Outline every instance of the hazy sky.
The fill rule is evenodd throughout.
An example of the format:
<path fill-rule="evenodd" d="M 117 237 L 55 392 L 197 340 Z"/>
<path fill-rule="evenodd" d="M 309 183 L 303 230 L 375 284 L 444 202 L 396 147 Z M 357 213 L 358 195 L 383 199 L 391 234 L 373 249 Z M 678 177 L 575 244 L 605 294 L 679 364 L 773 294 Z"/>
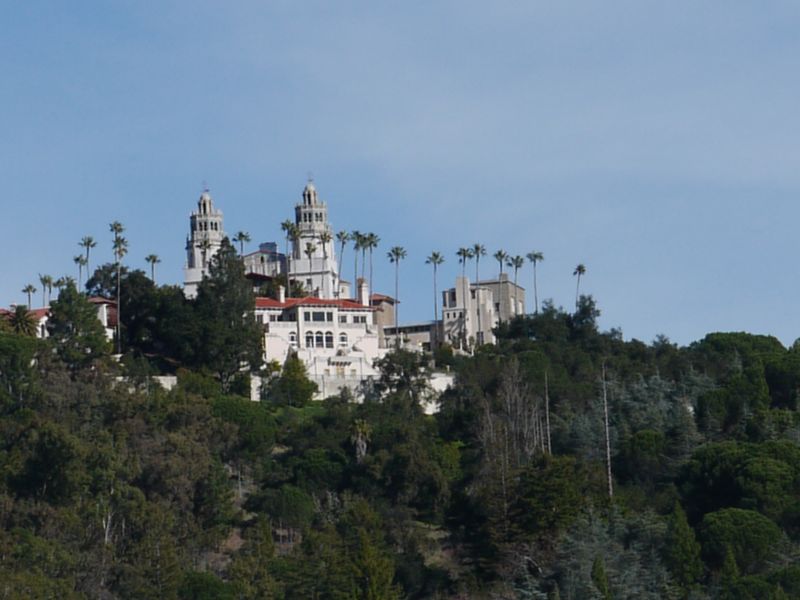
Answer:
<path fill-rule="evenodd" d="M 368 2 L 40 1 L 0 3 L 0 163 L 3 224 L 0 305 L 26 301 L 21 287 L 38 281 L 38 273 L 78 275 L 72 259 L 84 234 L 99 239 L 91 262 L 111 260 L 109 221 L 120 220 L 127 228 L 130 265 L 146 268 L 145 255 L 160 255 L 159 282 L 181 282 L 189 215 L 206 180 L 231 234 L 246 229 L 256 241 L 283 240 L 278 223 L 290 217 L 310 171 L 335 228 L 376 232 L 382 239 L 376 259 L 377 289 L 393 295 L 393 270 L 384 256 L 390 245 L 405 245 L 409 256 L 401 265 L 401 322 L 432 319 L 431 272 L 423 260 L 434 249 L 446 254 L 439 285 L 450 284 L 458 271 L 457 247 L 482 242 L 489 252 L 480 269 L 487 276 L 498 271 L 491 254 L 500 247 L 513 255 L 541 250 L 540 294 L 568 307 L 574 302 L 576 263 L 587 265 L 581 289 L 597 298 L 603 328 L 620 327 L 626 337 L 651 341 L 659 332 L 684 345 L 711 331 L 737 330 L 773 334 L 789 345 L 800 335 L 797 223 L 800 219 L 800 6 L 796 2 L 684 1 Z M 531 267 L 519 274 L 532 302 Z M 345 276 L 351 278 L 353 250 L 347 249 Z"/>

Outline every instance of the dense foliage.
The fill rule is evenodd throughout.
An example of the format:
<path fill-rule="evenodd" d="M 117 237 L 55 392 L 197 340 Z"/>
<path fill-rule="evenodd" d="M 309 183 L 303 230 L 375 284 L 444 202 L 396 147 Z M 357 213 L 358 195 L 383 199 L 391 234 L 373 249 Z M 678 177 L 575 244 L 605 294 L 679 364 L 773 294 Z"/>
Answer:
<path fill-rule="evenodd" d="M 380 361 L 381 378 L 363 390 L 364 401 L 356 404 L 348 392 L 317 403 L 300 361 L 292 360 L 264 386 L 260 403 L 236 395 L 249 387 L 244 366 L 256 364 L 258 334 L 247 315 L 253 302 L 233 253 L 221 254 L 195 301 L 185 300 L 178 289 L 154 286 L 138 272 L 122 273 L 124 357 L 118 363 L 90 319 L 85 298 L 68 286 L 54 305 L 48 341 L 9 327 L 0 330 L 0 597 L 231 599 L 560 598 L 800 598 L 800 420 L 800 345 L 787 349 L 772 337 L 720 332 L 682 349 L 662 336 L 651 344 L 623 340 L 618 331 L 599 332 L 595 302 L 584 296 L 573 314 L 546 304 L 537 315 L 518 318 L 499 327 L 499 345 L 479 347 L 471 356 L 440 352 L 456 375 L 456 384 L 438 399 L 438 413 L 426 415 L 428 357 L 397 350 Z M 178 385 L 167 392 L 150 378 L 160 370 L 178 373 Z M 91 285 L 116 289 L 114 269 L 100 269 Z"/>

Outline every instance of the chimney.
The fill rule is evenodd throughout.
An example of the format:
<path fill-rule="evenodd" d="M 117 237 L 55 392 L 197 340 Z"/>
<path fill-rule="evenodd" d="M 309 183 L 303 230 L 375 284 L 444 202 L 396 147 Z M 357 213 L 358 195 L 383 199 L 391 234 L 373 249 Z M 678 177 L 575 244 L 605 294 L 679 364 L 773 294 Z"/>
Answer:
<path fill-rule="evenodd" d="M 366 306 L 370 306 L 369 291 L 369 286 L 367 281 L 363 278 L 358 278 L 358 300 L 359 304 Z"/>
<path fill-rule="evenodd" d="M 286 299 L 285 289 L 283 285 L 278 285 L 278 302 L 283 303 L 281 304 L 285 303 Z"/>

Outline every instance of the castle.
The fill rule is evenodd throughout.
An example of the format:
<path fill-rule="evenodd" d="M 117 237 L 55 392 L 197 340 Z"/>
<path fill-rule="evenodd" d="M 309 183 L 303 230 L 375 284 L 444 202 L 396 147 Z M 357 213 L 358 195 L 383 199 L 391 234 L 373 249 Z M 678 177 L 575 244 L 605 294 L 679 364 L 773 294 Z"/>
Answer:
<path fill-rule="evenodd" d="M 480 343 L 495 343 L 493 328 L 500 322 L 524 313 L 525 291 L 501 272 L 499 278 L 471 283 L 467 277 L 457 277 L 455 287 L 442 291 L 442 321 L 394 327 L 395 298 L 370 292 L 370 282 L 362 278 L 352 284 L 343 278 L 336 256 L 333 231 L 328 218 L 328 206 L 320 198 L 311 180 L 303 190 L 301 200 L 294 208 L 294 220 L 282 223 L 287 236 L 287 253 L 281 253 L 276 242 L 261 243 L 256 251 L 242 255 L 246 274 L 256 286 L 269 282 L 276 291 L 273 297 L 256 297 L 255 315 L 264 332 L 265 361 L 283 364 L 291 353 L 303 361 L 309 376 L 318 385 L 318 397 L 323 398 L 335 394 L 346 386 L 357 392 L 361 384 L 378 375 L 373 364 L 397 342 L 408 350 L 430 349 L 438 343 L 447 342 L 457 349 L 467 350 Z M 190 230 L 186 242 L 187 259 L 184 271 L 184 292 L 189 297 L 193 297 L 202 278 L 208 274 L 208 265 L 225 237 L 222 212 L 216 208 L 208 190 L 204 190 L 190 216 Z M 285 284 L 290 283 L 292 290 L 302 287 L 307 295 L 292 297 Z"/>
<path fill-rule="evenodd" d="M 256 297 L 255 315 L 264 332 L 264 357 L 266 362 L 277 361 L 281 366 L 292 353 L 305 364 L 310 379 L 318 385 L 318 397 L 323 398 L 338 393 L 344 386 L 357 391 L 361 383 L 378 376 L 373 363 L 387 352 L 381 329 L 382 317 L 375 314 L 392 305 L 388 297 L 376 294 L 374 300 L 370 297 L 368 282 L 360 279 L 355 289 L 342 277 L 336 257 L 327 204 L 320 199 L 313 182 L 309 181 L 303 190 L 301 202 L 295 206 L 292 234 L 286 233 L 290 246 L 288 255 L 279 252 L 275 242 L 261 243 L 257 251 L 242 255 L 246 274 L 256 285 L 270 280 L 277 291 L 276 297 Z M 184 293 L 193 298 L 202 279 L 208 273 L 208 265 L 225 238 L 222 212 L 215 207 L 210 193 L 205 189 L 198 201 L 197 208 L 190 216 L 190 230 L 186 242 L 187 259 L 184 271 Z M 285 286 L 287 274 L 289 280 L 302 286 L 308 295 L 301 297 L 290 297 Z"/>

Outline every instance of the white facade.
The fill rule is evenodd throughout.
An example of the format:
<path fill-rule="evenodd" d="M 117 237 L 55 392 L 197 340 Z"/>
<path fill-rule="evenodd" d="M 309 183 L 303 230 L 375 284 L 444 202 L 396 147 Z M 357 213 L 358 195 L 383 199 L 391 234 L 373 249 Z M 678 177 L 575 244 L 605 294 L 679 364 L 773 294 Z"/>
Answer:
<path fill-rule="evenodd" d="M 283 364 L 292 352 L 305 364 L 309 378 L 318 385 L 317 397 L 321 399 L 336 394 L 346 385 L 356 394 L 361 383 L 379 375 L 373 366 L 374 361 L 384 355 L 386 350 L 380 348 L 377 328 L 373 323 L 373 309 L 351 300 L 337 300 L 307 297 L 309 298 L 256 298 L 256 318 L 264 327 L 266 360 Z"/>
<path fill-rule="evenodd" d="M 454 347 L 467 350 L 478 344 L 493 344 L 496 340 L 492 330 L 501 321 L 507 321 L 517 315 L 524 314 L 525 298 L 525 289 L 508 280 L 508 274 L 502 273 L 497 280 L 488 280 L 472 283 L 465 277 L 457 277 L 455 287 L 442 292 L 442 318 L 444 339 Z"/>
<path fill-rule="evenodd" d="M 223 240 L 226 236 L 223 229 L 223 213 L 214 207 L 212 198 L 207 189 L 203 191 L 197 203 L 197 210 L 190 214 L 190 232 L 186 242 L 187 259 L 184 269 L 184 292 L 187 297 L 192 298 L 196 295 L 198 285 L 208 273 L 208 266 L 211 259 L 219 249 Z"/>

